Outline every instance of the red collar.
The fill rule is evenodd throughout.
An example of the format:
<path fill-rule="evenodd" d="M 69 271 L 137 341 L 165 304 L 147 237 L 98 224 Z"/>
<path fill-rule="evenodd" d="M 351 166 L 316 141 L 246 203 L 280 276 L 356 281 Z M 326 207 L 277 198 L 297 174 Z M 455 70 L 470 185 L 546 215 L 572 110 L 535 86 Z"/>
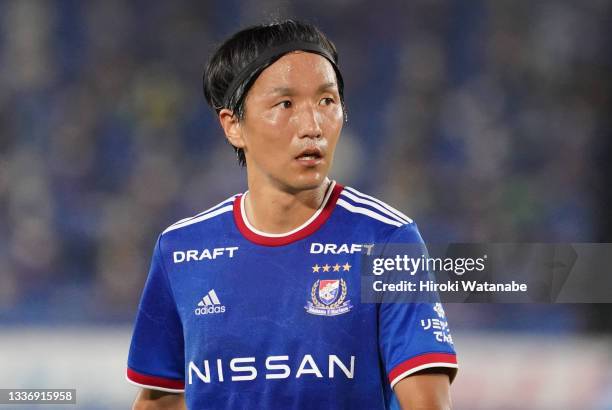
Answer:
<path fill-rule="evenodd" d="M 249 224 L 243 212 L 243 204 L 244 194 L 235 197 L 233 210 L 234 214 L 234 220 L 238 229 L 245 238 L 259 245 L 270 246 L 281 246 L 289 244 L 307 237 L 319 229 L 327 220 L 330 216 L 334 208 L 343 186 L 332 180 L 332 185 L 328 190 L 321 206 L 309 220 L 299 227 L 289 232 L 281 234 L 268 234 L 258 231 Z"/>

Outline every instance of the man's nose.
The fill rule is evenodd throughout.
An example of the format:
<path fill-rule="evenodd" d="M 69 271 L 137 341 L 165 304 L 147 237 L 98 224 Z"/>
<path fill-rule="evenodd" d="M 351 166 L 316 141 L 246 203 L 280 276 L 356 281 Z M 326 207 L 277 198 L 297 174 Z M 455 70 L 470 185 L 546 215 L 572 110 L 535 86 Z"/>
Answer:
<path fill-rule="evenodd" d="M 300 138 L 320 138 L 322 133 L 321 124 L 322 119 L 321 115 L 316 108 L 309 104 L 300 109 L 297 114 L 298 129 Z"/>

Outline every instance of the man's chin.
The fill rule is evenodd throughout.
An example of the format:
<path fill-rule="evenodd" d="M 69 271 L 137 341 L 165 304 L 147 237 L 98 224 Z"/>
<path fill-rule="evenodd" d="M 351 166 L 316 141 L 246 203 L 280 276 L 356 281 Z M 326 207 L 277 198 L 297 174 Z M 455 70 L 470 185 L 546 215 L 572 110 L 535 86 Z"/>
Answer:
<path fill-rule="evenodd" d="M 322 173 L 315 173 L 317 174 L 304 175 L 300 175 L 288 184 L 296 191 L 300 191 L 313 190 L 319 188 L 325 184 L 327 175 Z"/>

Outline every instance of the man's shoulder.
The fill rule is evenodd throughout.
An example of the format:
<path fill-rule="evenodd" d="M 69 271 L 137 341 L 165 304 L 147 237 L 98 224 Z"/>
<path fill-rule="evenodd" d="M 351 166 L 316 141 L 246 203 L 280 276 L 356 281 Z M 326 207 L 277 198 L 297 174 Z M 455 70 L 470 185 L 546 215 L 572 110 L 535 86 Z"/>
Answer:
<path fill-rule="evenodd" d="M 354 222 L 359 222 L 375 226 L 394 230 L 414 223 L 412 219 L 400 211 L 383 201 L 373 196 L 364 193 L 350 186 L 344 186 L 337 201 L 337 205 L 345 210 L 347 216 Z"/>
<path fill-rule="evenodd" d="M 222 221 L 224 217 L 231 216 L 234 206 L 235 199 L 239 197 L 241 194 L 236 194 L 195 215 L 181 219 L 167 227 L 161 234 L 161 236 L 166 236 L 170 234 L 175 235 L 186 232 L 192 229 L 201 229 L 204 227 L 208 230 L 212 226 Z"/>

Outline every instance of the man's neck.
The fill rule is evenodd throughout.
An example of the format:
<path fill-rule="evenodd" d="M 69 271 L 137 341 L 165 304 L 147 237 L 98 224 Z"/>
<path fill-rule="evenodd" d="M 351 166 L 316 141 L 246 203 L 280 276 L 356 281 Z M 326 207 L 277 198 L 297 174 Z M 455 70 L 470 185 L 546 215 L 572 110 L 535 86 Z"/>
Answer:
<path fill-rule="evenodd" d="M 311 190 L 306 190 L 295 193 L 288 192 L 270 185 L 250 187 L 249 191 L 245 199 L 245 210 L 248 221 L 256 230 L 272 234 L 280 234 L 289 232 L 303 225 L 317 210 L 322 205 L 326 193 L 331 184 L 330 180 L 326 178 L 320 186 Z"/>

